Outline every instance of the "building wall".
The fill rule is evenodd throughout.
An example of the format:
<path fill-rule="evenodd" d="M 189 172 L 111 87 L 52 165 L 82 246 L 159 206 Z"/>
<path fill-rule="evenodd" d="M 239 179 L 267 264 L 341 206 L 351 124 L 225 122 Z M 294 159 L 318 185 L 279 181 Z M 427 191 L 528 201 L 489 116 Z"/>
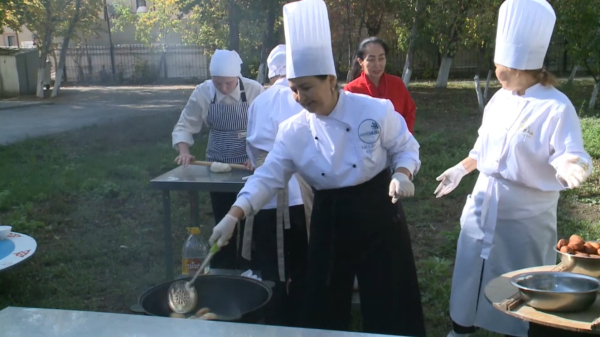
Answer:
<path fill-rule="evenodd" d="M 19 95 L 20 91 L 20 86 L 17 67 L 16 58 L 12 55 L 0 55 L 0 96 L 7 97 L 14 97 Z"/>
<path fill-rule="evenodd" d="M 4 32 L 1 35 L 0 43 L 0 47 L 8 47 L 7 40 L 8 36 L 14 36 L 18 40 L 20 48 L 28 48 L 33 46 L 33 33 L 27 29 L 24 25 L 21 32 L 16 32 L 8 27 L 3 27 Z"/>

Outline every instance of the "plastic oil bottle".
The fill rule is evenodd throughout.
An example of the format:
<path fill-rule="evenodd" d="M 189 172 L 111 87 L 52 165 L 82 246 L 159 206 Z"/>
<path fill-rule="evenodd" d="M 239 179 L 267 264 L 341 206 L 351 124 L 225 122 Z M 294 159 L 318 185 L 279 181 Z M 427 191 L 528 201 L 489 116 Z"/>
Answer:
<path fill-rule="evenodd" d="M 182 251 L 182 274 L 184 275 L 193 276 L 201 265 L 208 254 L 210 248 L 207 241 L 200 236 L 200 228 L 196 227 L 188 228 L 189 236 L 184 244 Z M 204 271 L 205 275 L 209 273 L 210 268 L 207 264 Z"/>

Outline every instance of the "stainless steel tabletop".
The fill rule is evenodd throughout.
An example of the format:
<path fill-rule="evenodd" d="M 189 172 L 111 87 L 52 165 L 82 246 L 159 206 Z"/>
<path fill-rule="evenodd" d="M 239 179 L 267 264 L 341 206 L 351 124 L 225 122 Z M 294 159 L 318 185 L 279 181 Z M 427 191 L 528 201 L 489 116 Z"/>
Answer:
<path fill-rule="evenodd" d="M 186 336 L 219 337 L 269 337 L 273 336 L 300 337 L 373 337 L 382 335 L 290 328 L 262 325 L 191 320 L 135 315 L 46 309 L 8 307 L 0 312 L 0 336 L 7 337 L 43 336 L 49 337 L 145 337 Z"/>
<path fill-rule="evenodd" d="M 190 190 L 199 191 L 222 192 L 239 192 L 245 183 L 241 178 L 252 174 L 249 170 L 234 169 L 226 173 L 213 173 L 208 166 L 191 165 L 185 168 L 181 166 L 174 169 L 158 177 L 151 180 L 150 184 L 152 188 L 163 190 Z"/>

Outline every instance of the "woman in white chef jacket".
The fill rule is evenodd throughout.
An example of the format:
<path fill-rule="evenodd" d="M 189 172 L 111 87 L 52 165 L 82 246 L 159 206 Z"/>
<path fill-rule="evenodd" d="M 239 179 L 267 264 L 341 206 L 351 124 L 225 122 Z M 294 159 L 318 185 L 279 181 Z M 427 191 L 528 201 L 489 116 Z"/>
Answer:
<path fill-rule="evenodd" d="M 298 326 L 305 289 L 303 286 L 306 270 L 308 239 L 307 220 L 310 216 L 312 208 L 312 190 L 298 175 L 294 175 L 286 186 L 253 217 L 247 216 L 242 256 L 252 260 L 254 268 L 260 271 L 262 279 L 273 281 L 276 285 L 273 290 L 273 297 L 266 313 L 266 323 L 272 325 Z M 272 86 L 254 100 L 249 110 L 248 134 L 246 139 L 248 155 L 254 167 L 259 167 L 263 164 L 268 153 L 272 150 L 280 124 L 304 109 L 295 100 L 286 77 L 286 56 L 285 45 L 277 45 L 269 55 L 267 61 L 269 76 Z M 252 241 L 256 250 L 251 252 Z"/>
<path fill-rule="evenodd" d="M 552 250 L 557 241 L 557 220 L 556 215 L 559 190 L 578 187 L 591 173 L 591 159 L 584 149 L 579 121 L 575 109 L 567 97 L 552 86 L 553 76 L 543 69 L 543 61 L 549 45 L 555 21 L 554 10 L 545 0 L 507 0 L 500 8 L 495 52 L 496 74 L 502 86 L 486 106 L 478 138 L 468 157 L 438 177 L 441 182 L 435 192 L 440 197 L 452 191 L 466 174 L 476 169 L 480 172 L 475 188 L 468 198 L 460 220 L 461 226 L 453 277 L 450 307 L 453 329 L 448 336 L 467 336 L 477 327 L 512 336 L 528 336 L 528 324 L 495 310 L 483 294 L 484 288 L 490 280 L 508 272 L 534 266 L 556 264 L 556 253 Z"/>
<path fill-rule="evenodd" d="M 414 188 L 411 179 L 420 167 L 417 142 L 410 133 L 403 118 L 395 112 L 391 102 L 341 91 L 337 86 L 332 52 L 327 8 L 323 0 L 304 0 L 285 4 L 283 13 L 287 60 L 286 73 L 296 100 L 303 106 L 304 110 L 282 123 L 273 147 L 265 161 L 248 180 L 229 213 L 214 229 L 210 241 L 223 245 L 228 241 L 237 221 L 261 209 L 275 194 L 277 190 L 285 187 L 294 172 L 298 172 L 315 191 L 311 221 L 304 315 L 304 326 L 324 329 L 349 330 L 354 277 L 358 277 L 364 330 L 368 332 L 424 337 L 425 332 L 416 272 L 409 234 L 399 198 L 414 196 Z M 388 164 L 388 156 L 396 170 L 392 177 Z"/>
<path fill-rule="evenodd" d="M 240 164 L 248 163 L 248 157 L 246 153 L 246 131 L 248 119 L 248 107 L 264 89 L 258 82 L 241 76 L 241 67 L 242 61 L 236 51 L 216 50 L 211 59 L 210 64 L 211 79 L 204 82 L 195 88 L 181 114 L 180 118 L 173 131 L 172 138 L 173 147 L 178 150 L 179 154 L 175 160 L 178 164 L 186 166 L 195 159 L 188 148 L 194 144 L 193 135 L 200 132 L 204 123 L 210 128 L 206 157 L 206 161 Z M 216 192 L 210 193 L 215 223 L 219 222 L 225 215 L 236 198 L 236 193 Z M 211 262 L 211 266 L 215 268 L 234 269 L 238 268 L 238 245 L 231 245 L 220 252 Z"/>

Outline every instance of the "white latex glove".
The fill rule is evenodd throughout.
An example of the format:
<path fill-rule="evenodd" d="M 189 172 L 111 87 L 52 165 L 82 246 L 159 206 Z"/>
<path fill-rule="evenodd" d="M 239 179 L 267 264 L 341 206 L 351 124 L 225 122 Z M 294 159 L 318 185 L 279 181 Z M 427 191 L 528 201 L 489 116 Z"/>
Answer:
<path fill-rule="evenodd" d="M 211 246 L 216 242 L 219 247 L 226 246 L 234 231 L 239 220 L 229 214 L 226 214 L 224 218 L 214 227 L 211 237 L 209 238 L 209 242 Z"/>
<path fill-rule="evenodd" d="M 404 197 L 412 197 L 414 194 L 414 184 L 410 180 L 406 174 L 398 172 L 393 174 L 392 179 L 389 186 L 389 196 L 392 197 L 392 203 L 396 203 L 399 198 Z"/>
<path fill-rule="evenodd" d="M 569 188 L 576 188 L 580 186 L 589 176 L 592 172 L 593 168 L 590 164 L 582 160 L 579 156 L 575 155 L 565 155 L 563 161 L 558 165 L 557 172 L 558 177 L 566 183 Z"/>
<path fill-rule="evenodd" d="M 248 176 L 246 176 L 242 177 L 242 181 L 246 181 L 252 176 L 250 175 Z"/>
<path fill-rule="evenodd" d="M 436 180 L 441 182 L 433 193 L 436 194 L 436 198 L 439 198 L 449 193 L 455 189 L 459 184 L 462 178 L 469 173 L 465 168 L 462 163 L 459 163 L 453 167 L 448 169 L 438 177 L 437 176 Z"/>

